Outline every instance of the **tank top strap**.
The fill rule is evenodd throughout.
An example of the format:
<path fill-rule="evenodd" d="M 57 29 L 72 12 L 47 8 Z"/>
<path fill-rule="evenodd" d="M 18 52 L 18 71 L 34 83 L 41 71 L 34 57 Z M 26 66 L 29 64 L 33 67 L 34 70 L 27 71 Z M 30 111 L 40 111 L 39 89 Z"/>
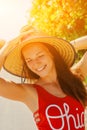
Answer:
<path fill-rule="evenodd" d="M 40 94 L 40 96 L 44 94 L 46 94 L 46 90 L 42 87 L 40 85 L 34 84 L 34 86 L 36 89 L 38 94 Z"/>
<path fill-rule="evenodd" d="M 44 88 L 39 85 L 35 84 L 34 85 L 34 86 L 36 89 L 38 96 L 38 103 L 41 104 L 39 103 L 44 102 L 45 104 L 46 99 L 48 96 L 48 94 Z"/>

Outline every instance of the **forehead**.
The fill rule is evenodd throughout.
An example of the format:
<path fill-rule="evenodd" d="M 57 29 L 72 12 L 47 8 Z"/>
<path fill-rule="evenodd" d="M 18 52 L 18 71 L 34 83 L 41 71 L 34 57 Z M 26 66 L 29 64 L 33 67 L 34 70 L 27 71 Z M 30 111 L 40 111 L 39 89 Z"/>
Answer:
<path fill-rule="evenodd" d="M 48 48 L 43 44 L 45 43 L 41 43 L 37 42 L 39 43 L 32 43 L 25 45 L 22 49 L 23 52 L 27 51 L 32 52 L 33 50 L 36 51 L 41 51 L 39 50 L 44 51 L 48 51 Z"/>

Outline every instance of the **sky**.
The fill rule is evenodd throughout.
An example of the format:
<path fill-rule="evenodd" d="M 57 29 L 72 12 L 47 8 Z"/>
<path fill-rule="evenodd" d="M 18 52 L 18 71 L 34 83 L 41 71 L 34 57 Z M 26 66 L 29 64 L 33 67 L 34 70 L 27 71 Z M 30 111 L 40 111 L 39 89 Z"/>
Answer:
<path fill-rule="evenodd" d="M 27 24 L 27 20 L 26 16 L 27 14 L 27 10 L 29 10 L 30 9 L 32 4 L 32 0 L 0 0 L 0 39 L 3 39 L 7 41 L 11 39 L 16 36 L 17 36 L 17 35 L 19 32 L 20 28 L 26 24 Z"/>

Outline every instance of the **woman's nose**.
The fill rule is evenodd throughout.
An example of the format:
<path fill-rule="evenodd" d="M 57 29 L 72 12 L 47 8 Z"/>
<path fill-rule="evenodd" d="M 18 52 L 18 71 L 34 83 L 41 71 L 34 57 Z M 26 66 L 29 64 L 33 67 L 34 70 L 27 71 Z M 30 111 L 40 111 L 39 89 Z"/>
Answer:
<path fill-rule="evenodd" d="M 34 60 L 33 65 L 37 67 L 41 65 L 43 63 L 39 60 Z"/>

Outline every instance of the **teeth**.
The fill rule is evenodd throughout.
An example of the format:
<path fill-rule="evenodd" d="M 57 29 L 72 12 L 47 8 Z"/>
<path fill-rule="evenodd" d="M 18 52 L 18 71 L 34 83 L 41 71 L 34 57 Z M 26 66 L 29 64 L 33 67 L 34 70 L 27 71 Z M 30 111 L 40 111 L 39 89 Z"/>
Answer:
<path fill-rule="evenodd" d="M 41 67 L 36 70 L 39 71 L 40 71 L 44 69 L 46 67 L 44 66 Z"/>

